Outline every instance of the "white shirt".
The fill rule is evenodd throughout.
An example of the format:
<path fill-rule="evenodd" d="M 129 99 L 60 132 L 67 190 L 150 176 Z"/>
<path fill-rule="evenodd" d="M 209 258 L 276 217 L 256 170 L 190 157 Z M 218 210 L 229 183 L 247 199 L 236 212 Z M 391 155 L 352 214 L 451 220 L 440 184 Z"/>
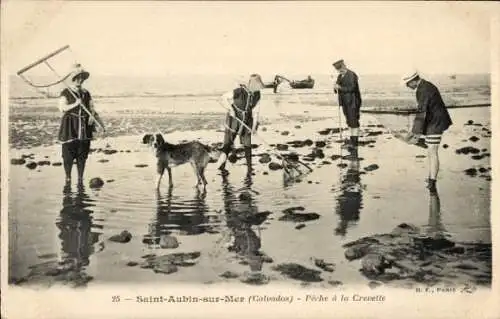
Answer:
<path fill-rule="evenodd" d="M 288 81 L 283 80 L 277 87 L 276 93 L 282 93 L 291 91 L 292 89 Z"/>

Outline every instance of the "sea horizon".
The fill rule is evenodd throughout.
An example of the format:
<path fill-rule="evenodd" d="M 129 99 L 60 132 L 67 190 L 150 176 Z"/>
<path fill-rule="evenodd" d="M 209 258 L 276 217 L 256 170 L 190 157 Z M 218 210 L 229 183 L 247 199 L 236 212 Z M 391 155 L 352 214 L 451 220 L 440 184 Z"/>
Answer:
<path fill-rule="evenodd" d="M 118 75 L 92 75 L 85 85 L 95 98 L 129 97 L 188 97 L 192 96 L 207 97 L 219 95 L 230 90 L 246 79 L 245 77 L 237 74 L 186 74 L 128 76 Z M 463 93 L 480 91 L 481 95 L 490 95 L 491 73 L 479 73 L 477 74 L 424 74 L 423 76 L 436 84 L 444 92 Z M 401 82 L 401 75 L 395 74 L 364 74 L 358 73 L 362 94 L 410 96 L 412 92 L 406 89 Z M 332 82 L 332 74 L 324 73 L 319 74 L 289 74 L 277 73 L 295 81 L 306 79 L 310 75 L 315 81 L 314 89 L 293 90 L 294 93 L 311 95 L 320 94 L 330 94 Z M 16 75 L 11 75 L 9 79 L 8 88 L 9 99 L 13 100 L 26 99 L 42 99 L 46 97 Z M 36 84 L 49 84 L 57 81 L 56 77 L 28 77 L 29 80 Z M 50 88 L 49 92 L 52 97 L 56 97 L 63 87 L 61 84 Z M 268 83 L 274 81 L 274 76 L 263 76 L 263 82 Z"/>

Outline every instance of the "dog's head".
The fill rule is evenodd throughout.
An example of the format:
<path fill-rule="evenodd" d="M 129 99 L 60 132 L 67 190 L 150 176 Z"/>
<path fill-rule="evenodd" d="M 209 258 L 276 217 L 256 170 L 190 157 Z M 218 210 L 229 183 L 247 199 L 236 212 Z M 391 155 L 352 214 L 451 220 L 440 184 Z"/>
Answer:
<path fill-rule="evenodd" d="M 207 145 L 206 147 L 209 154 L 209 158 L 210 158 L 209 162 L 212 163 L 216 163 L 219 159 L 224 150 L 223 148 L 223 144 L 221 143 L 212 143 L 211 147 Z"/>
<path fill-rule="evenodd" d="M 143 137 L 143 141 L 142 139 L 143 144 L 147 144 L 152 147 L 157 149 L 158 148 L 165 143 L 165 141 L 162 135 L 158 133 L 159 134 L 145 134 Z"/>
<path fill-rule="evenodd" d="M 209 162 L 212 163 L 217 163 L 222 153 L 222 151 L 223 150 L 214 148 L 209 151 Z"/>

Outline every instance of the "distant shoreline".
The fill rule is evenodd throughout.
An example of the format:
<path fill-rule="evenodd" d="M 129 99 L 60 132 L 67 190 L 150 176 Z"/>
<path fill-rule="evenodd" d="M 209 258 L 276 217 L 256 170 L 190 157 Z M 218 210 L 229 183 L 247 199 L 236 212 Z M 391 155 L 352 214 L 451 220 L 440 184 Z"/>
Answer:
<path fill-rule="evenodd" d="M 389 114 L 414 114 L 418 112 L 414 109 L 400 109 L 380 108 L 378 109 L 361 109 L 362 114 L 363 113 L 376 114 L 382 114 L 380 113 Z M 473 108 L 480 107 L 491 107 L 491 103 L 487 103 L 483 104 L 475 104 L 457 105 L 453 105 L 445 106 L 449 109 Z"/>

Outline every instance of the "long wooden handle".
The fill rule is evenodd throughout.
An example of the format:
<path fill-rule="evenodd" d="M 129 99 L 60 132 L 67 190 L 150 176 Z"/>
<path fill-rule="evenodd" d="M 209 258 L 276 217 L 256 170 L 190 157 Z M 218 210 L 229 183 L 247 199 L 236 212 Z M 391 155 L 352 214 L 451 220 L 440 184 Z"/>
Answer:
<path fill-rule="evenodd" d="M 67 45 L 63 47 L 43 57 L 27 66 L 23 68 L 17 72 L 17 75 L 20 75 L 25 72 L 37 65 L 56 55 L 65 50 L 69 48 L 69 45 Z"/>

